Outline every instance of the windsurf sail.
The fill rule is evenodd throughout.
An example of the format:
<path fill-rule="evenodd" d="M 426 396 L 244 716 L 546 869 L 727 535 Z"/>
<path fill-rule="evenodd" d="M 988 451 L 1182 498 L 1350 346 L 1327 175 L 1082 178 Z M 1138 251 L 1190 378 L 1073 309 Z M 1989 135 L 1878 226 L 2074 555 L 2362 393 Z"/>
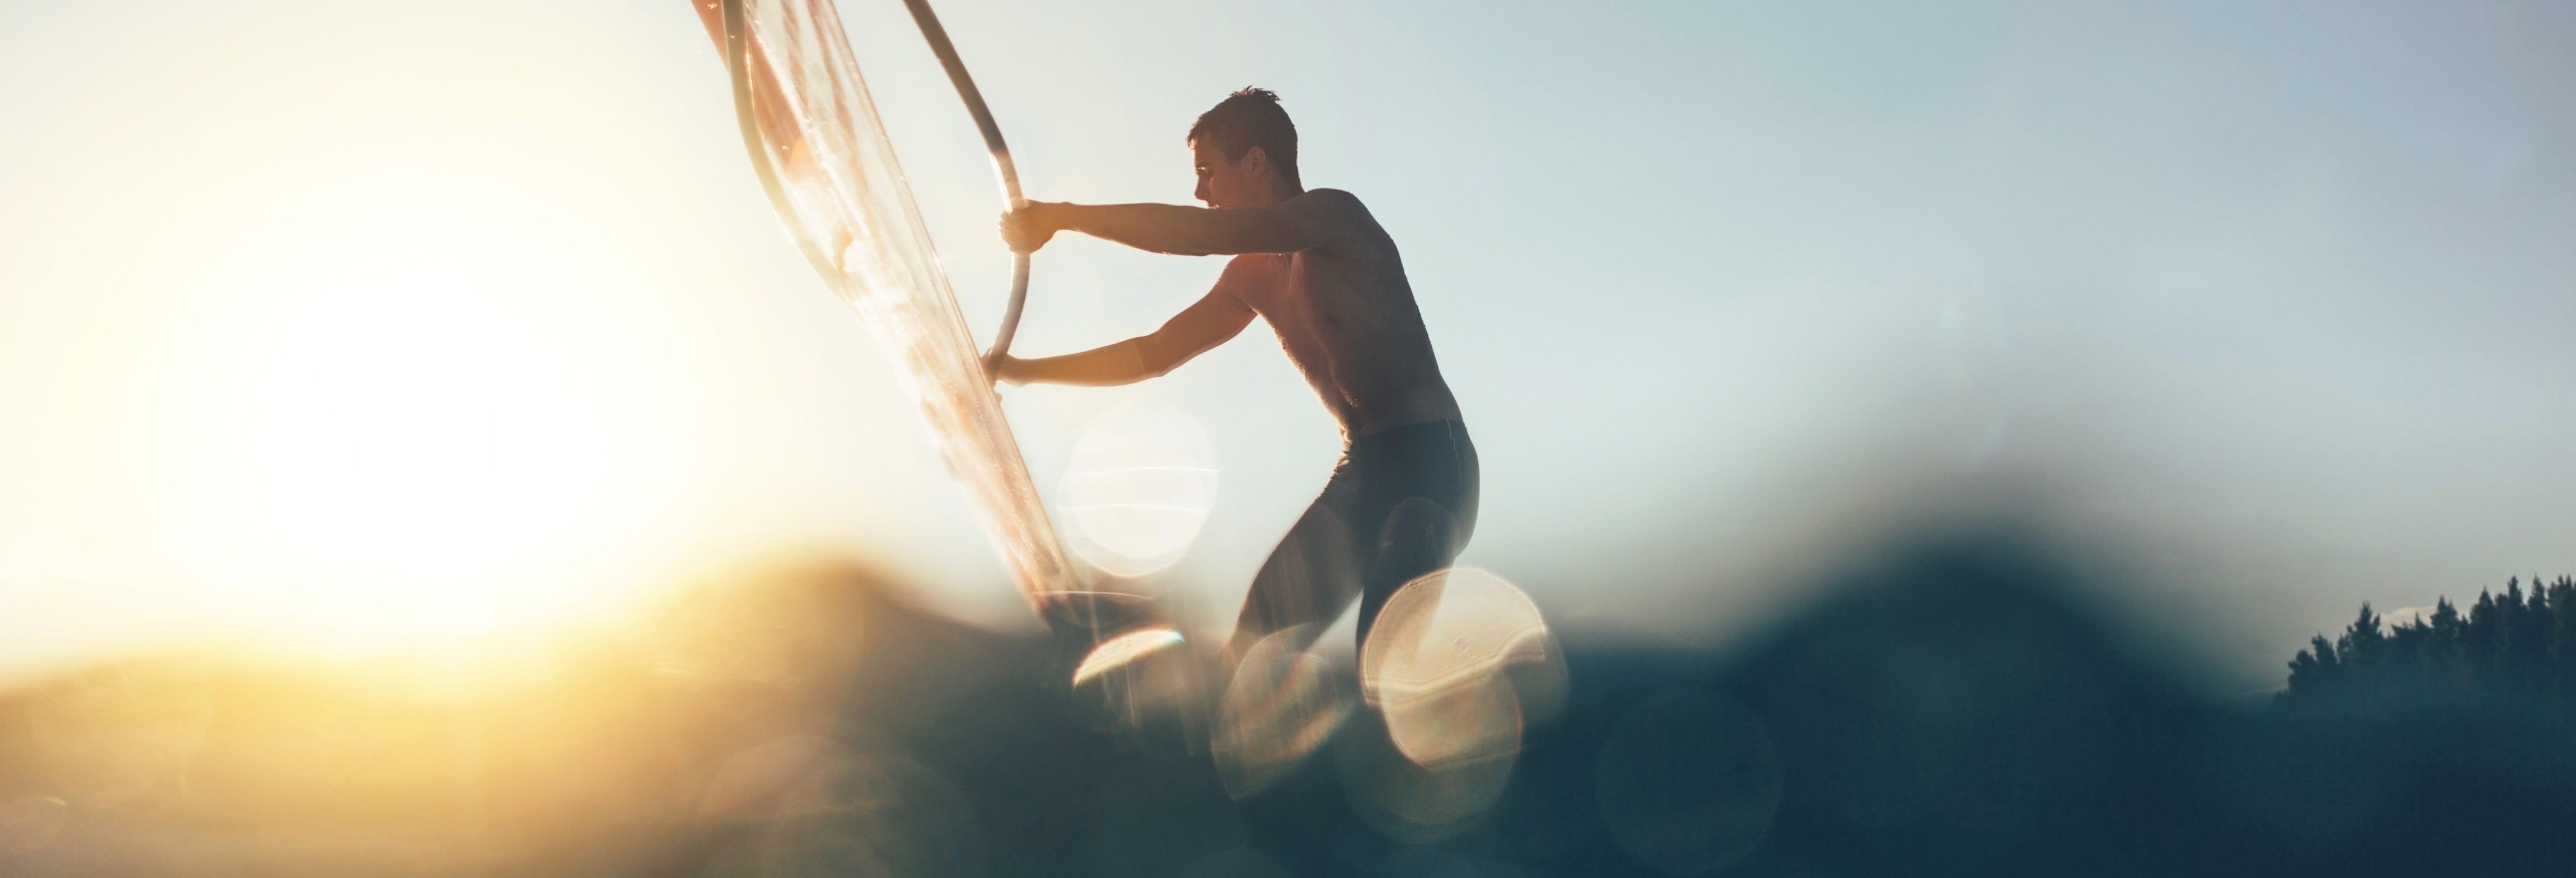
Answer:
<path fill-rule="evenodd" d="M 830 0 L 690 0 L 727 59 L 742 136 L 761 181 L 790 236 L 833 292 L 858 312 L 903 381 L 935 446 L 962 487 L 1032 607 L 1045 614 L 1059 596 L 1079 590 L 1079 574 L 1054 530 L 991 384 Z M 998 149 L 987 112 L 976 119 Z M 1021 256 L 1015 288 L 1025 290 L 1026 262 Z"/>

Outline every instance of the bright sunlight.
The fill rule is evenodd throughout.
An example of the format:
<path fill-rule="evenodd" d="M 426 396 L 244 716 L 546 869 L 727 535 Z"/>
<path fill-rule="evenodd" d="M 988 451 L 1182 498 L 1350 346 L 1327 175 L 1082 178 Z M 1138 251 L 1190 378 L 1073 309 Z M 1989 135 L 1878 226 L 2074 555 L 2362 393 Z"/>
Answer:
<path fill-rule="evenodd" d="M 657 463 L 682 457 L 664 452 L 673 418 L 607 370 L 634 359 L 632 334 L 616 332 L 619 289 L 549 234 L 544 206 L 519 203 L 488 181 L 395 179 L 347 185 L 281 212 L 275 228 L 260 229 L 219 299 L 235 303 L 225 318 L 197 328 L 181 379 L 184 446 L 177 527 L 186 561 L 209 578 L 228 609 L 345 645 L 466 634 L 573 610 L 602 598 L 616 554 L 674 504 L 679 479 Z"/>

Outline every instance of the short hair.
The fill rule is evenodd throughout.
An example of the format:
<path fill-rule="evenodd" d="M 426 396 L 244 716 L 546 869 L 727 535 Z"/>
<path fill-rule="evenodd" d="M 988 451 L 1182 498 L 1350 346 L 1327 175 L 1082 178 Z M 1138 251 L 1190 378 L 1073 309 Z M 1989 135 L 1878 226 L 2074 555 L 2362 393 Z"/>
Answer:
<path fill-rule="evenodd" d="M 1297 138 L 1294 126 L 1275 93 L 1258 87 L 1247 87 L 1235 92 L 1199 116 L 1188 133 L 1187 141 L 1194 145 L 1203 142 L 1215 144 L 1230 163 L 1239 162 L 1252 147 L 1261 147 L 1272 165 L 1281 171 L 1289 184 L 1302 188 L 1296 162 Z"/>

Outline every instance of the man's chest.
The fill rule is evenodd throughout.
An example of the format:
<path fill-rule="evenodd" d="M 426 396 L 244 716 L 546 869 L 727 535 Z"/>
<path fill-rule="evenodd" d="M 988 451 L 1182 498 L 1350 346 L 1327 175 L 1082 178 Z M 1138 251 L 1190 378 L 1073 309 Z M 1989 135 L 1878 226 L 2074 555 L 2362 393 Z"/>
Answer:
<path fill-rule="evenodd" d="M 1342 284 L 1331 260 L 1308 251 L 1294 254 L 1268 254 L 1239 293 L 1252 308 L 1274 322 L 1286 320 L 1302 323 L 1326 317 L 1349 308 L 1347 284 Z"/>

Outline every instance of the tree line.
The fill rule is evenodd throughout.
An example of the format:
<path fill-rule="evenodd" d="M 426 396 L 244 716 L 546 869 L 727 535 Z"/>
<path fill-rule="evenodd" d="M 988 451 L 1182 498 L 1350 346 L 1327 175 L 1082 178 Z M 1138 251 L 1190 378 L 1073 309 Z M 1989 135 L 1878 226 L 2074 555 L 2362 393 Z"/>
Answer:
<path fill-rule="evenodd" d="M 2484 589 L 2464 613 L 2446 597 L 2439 599 L 2432 612 L 2388 627 L 2366 602 L 2355 619 L 2332 642 L 2320 633 L 2289 662 L 2288 688 L 2277 697 L 2281 701 L 2309 700 L 2325 693 L 2408 685 L 2474 684 L 2576 695 L 2576 577 L 2562 576 L 2546 585 L 2535 575 L 2527 591 L 2519 578 L 2510 579 L 2501 595 Z"/>

